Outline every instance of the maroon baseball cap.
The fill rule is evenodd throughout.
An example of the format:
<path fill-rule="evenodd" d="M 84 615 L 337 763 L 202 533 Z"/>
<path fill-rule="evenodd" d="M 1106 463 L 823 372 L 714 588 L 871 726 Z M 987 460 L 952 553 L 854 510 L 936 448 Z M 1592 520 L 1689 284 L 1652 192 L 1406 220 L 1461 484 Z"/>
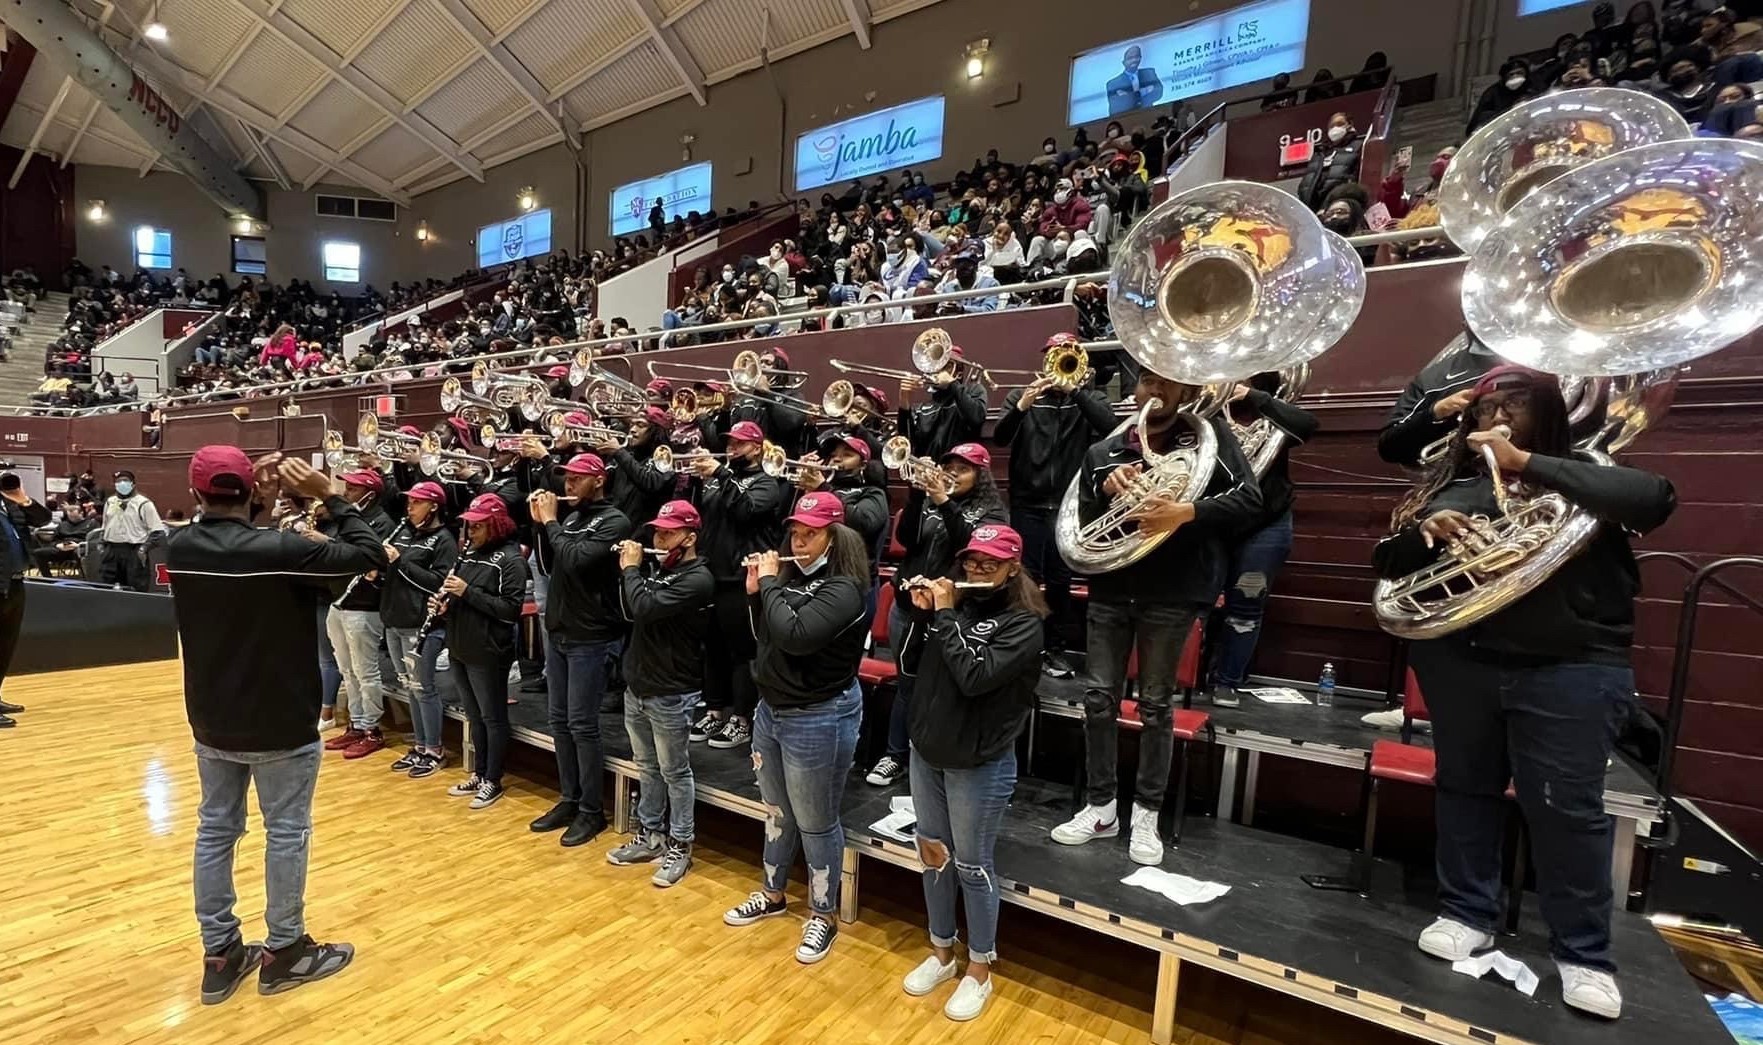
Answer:
<path fill-rule="evenodd" d="M 508 518 L 508 505 L 497 495 L 490 492 L 476 496 L 461 517 L 464 521 L 475 522 L 483 522 L 498 518 Z"/>
<path fill-rule="evenodd" d="M 553 379 L 567 377 L 570 371 L 568 366 L 560 364 L 550 367 L 546 372 L 546 376 Z"/>
<path fill-rule="evenodd" d="M 473 440 L 474 433 L 470 424 L 462 418 L 456 417 L 449 417 L 446 422 L 455 429 L 461 440 L 469 445 Z"/>
<path fill-rule="evenodd" d="M 603 460 L 595 453 L 580 453 L 571 458 L 568 463 L 555 470 L 562 474 L 576 475 L 604 476 L 607 472 Z"/>
<path fill-rule="evenodd" d="M 878 386 L 854 385 L 856 390 L 870 399 L 879 413 L 886 414 L 889 410 L 889 402 L 886 392 Z"/>
<path fill-rule="evenodd" d="M 642 418 L 652 427 L 664 430 L 671 429 L 673 422 L 673 417 L 661 407 L 652 405 L 645 408 Z"/>
<path fill-rule="evenodd" d="M 444 489 L 437 483 L 430 481 L 417 482 L 405 495 L 408 499 L 430 502 L 440 504 L 445 502 L 446 496 Z"/>
<path fill-rule="evenodd" d="M 736 423 L 729 431 L 728 436 L 729 441 L 740 441 L 752 443 L 763 443 L 765 439 L 765 434 L 762 428 L 755 422 L 749 420 Z"/>
<path fill-rule="evenodd" d="M 644 388 L 649 393 L 666 397 L 671 395 L 673 389 L 671 382 L 665 379 L 658 378 L 651 380 Z"/>
<path fill-rule="evenodd" d="M 1553 375 L 1516 364 L 1507 363 L 1495 366 L 1484 374 L 1475 385 L 1473 390 L 1475 399 L 1499 388 L 1517 386 L 1527 386 L 1539 384 L 1554 384 L 1558 381 Z"/>
<path fill-rule="evenodd" d="M 1073 332 L 1059 332 L 1049 337 L 1045 343 L 1045 349 L 1052 349 L 1062 345 L 1073 344 L 1081 344 L 1081 339 Z"/>
<path fill-rule="evenodd" d="M 678 529 L 699 529 L 702 524 L 701 516 L 691 502 L 684 500 L 672 500 L 662 506 L 656 518 L 650 521 L 649 525 L 657 528 Z"/>
<path fill-rule="evenodd" d="M 253 468 L 249 457 L 237 447 L 217 444 L 202 447 L 192 457 L 189 467 L 189 480 L 191 488 L 200 494 L 209 495 L 245 494 L 251 491 L 253 484 Z"/>
<path fill-rule="evenodd" d="M 835 495 L 828 493 L 809 493 L 804 495 L 796 502 L 794 511 L 786 521 L 799 523 L 817 529 L 845 522 L 845 512 L 843 504 Z"/>
<path fill-rule="evenodd" d="M 943 455 L 943 459 L 956 458 L 964 461 L 979 469 L 989 469 L 991 464 L 991 458 L 988 450 L 981 444 L 969 442 L 956 445 L 950 449 Z"/>
<path fill-rule="evenodd" d="M 415 425 L 401 425 L 397 430 L 399 434 L 415 437 L 420 437 L 422 434 L 421 430 Z"/>
<path fill-rule="evenodd" d="M 761 356 L 768 353 L 772 355 L 779 368 L 786 369 L 790 366 L 790 359 L 786 351 L 780 347 L 772 347 L 762 350 Z"/>
<path fill-rule="evenodd" d="M 866 441 L 854 434 L 842 434 L 836 431 L 829 431 L 824 435 L 819 444 L 822 449 L 835 445 L 843 445 L 859 455 L 864 462 L 868 462 L 872 454 Z"/>
<path fill-rule="evenodd" d="M 563 420 L 565 425 L 572 428 L 588 428 L 594 426 L 594 420 L 588 413 L 581 411 L 572 411 L 565 414 Z"/>
<path fill-rule="evenodd" d="M 1021 560 L 1024 543 L 1019 533 L 1011 527 L 999 524 L 987 524 L 975 529 L 962 554 L 974 553 L 1005 560 Z"/>
<path fill-rule="evenodd" d="M 382 476 L 378 472 L 365 469 L 358 470 L 342 473 L 339 477 L 345 484 L 370 489 L 376 492 L 381 492 L 384 488 L 384 482 Z"/>

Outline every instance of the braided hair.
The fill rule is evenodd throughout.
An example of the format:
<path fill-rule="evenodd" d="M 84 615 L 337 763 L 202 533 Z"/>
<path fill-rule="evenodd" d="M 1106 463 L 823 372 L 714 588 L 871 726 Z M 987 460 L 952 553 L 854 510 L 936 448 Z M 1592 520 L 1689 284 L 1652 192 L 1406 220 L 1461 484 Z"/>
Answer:
<path fill-rule="evenodd" d="M 1446 451 L 1431 465 L 1426 468 L 1392 513 L 1390 527 L 1392 533 L 1420 521 L 1423 512 L 1439 493 L 1458 477 L 1477 468 L 1479 457 L 1467 442 L 1467 436 L 1477 429 L 1472 405 L 1460 414 L 1455 431 L 1451 433 Z M 1572 453 L 1573 440 L 1567 408 L 1557 381 L 1534 381 L 1529 385 L 1532 428 L 1527 449 L 1546 456 L 1565 457 Z"/>

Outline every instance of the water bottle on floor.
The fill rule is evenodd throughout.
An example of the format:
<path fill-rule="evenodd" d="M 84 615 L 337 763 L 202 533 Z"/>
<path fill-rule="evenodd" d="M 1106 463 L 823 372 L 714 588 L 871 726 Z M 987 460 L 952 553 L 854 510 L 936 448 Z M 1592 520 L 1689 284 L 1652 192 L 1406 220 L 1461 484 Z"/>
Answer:
<path fill-rule="evenodd" d="M 1336 675 L 1334 665 L 1330 662 L 1324 663 L 1317 687 L 1315 702 L 1317 707 L 1329 707 L 1333 704 L 1336 681 Z"/>

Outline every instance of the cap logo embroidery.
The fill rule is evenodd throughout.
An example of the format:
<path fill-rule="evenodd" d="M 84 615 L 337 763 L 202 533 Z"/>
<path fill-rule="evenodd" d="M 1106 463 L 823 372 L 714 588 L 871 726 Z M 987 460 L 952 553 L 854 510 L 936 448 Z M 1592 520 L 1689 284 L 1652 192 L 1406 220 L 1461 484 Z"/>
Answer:
<path fill-rule="evenodd" d="M 987 526 L 979 528 L 974 531 L 974 537 L 982 541 L 990 541 L 998 538 L 998 532 L 996 528 Z"/>

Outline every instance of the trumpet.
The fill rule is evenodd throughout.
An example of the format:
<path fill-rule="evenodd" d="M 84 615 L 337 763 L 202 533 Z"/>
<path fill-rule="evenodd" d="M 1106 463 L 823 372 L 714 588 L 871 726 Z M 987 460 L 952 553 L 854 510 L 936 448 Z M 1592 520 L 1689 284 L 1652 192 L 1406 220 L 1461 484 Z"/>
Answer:
<path fill-rule="evenodd" d="M 333 470 L 353 470 L 360 467 L 362 456 L 370 455 L 371 451 L 360 447 L 347 445 L 343 433 L 334 429 L 326 429 L 321 438 L 321 446 L 327 466 Z"/>
<path fill-rule="evenodd" d="M 929 457 L 913 457 L 910 439 L 902 435 L 896 435 L 884 441 L 880 458 L 887 469 L 899 471 L 903 479 L 915 485 L 924 485 L 935 480 L 946 486 L 952 485 L 953 477 Z"/>
<path fill-rule="evenodd" d="M 615 428 L 599 425 L 580 426 L 571 424 L 567 419 L 570 412 L 554 411 L 546 417 L 546 427 L 550 434 L 550 441 L 556 444 L 566 444 L 598 443 L 609 441 L 617 442 L 621 447 L 628 444 L 628 434 Z"/>
<path fill-rule="evenodd" d="M 445 412 L 459 416 L 471 424 L 491 424 L 500 429 L 509 427 L 507 411 L 486 397 L 465 391 L 464 387 L 457 377 L 449 377 L 442 383 L 440 395 L 440 405 Z"/>
<path fill-rule="evenodd" d="M 472 454 L 459 451 L 447 451 L 442 448 L 439 437 L 429 432 L 421 438 L 418 451 L 418 467 L 425 474 L 453 478 L 461 466 L 483 467 L 486 462 Z"/>
<path fill-rule="evenodd" d="M 823 463 L 788 458 L 783 448 L 774 443 L 768 441 L 763 444 L 761 455 L 761 468 L 767 475 L 793 484 L 797 482 L 808 472 L 824 472 L 830 468 Z"/>
<path fill-rule="evenodd" d="M 421 437 L 397 432 L 382 432 L 378 417 L 370 413 L 362 416 L 358 424 L 357 444 L 363 451 L 377 454 L 389 450 L 389 454 L 406 455 L 418 451 Z"/>
<path fill-rule="evenodd" d="M 480 427 L 478 434 L 481 444 L 497 452 L 519 452 L 526 440 L 533 438 L 548 449 L 552 446 L 552 438 L 530 433 L 502 433 L 493 426 L 487 424 Z"/>

